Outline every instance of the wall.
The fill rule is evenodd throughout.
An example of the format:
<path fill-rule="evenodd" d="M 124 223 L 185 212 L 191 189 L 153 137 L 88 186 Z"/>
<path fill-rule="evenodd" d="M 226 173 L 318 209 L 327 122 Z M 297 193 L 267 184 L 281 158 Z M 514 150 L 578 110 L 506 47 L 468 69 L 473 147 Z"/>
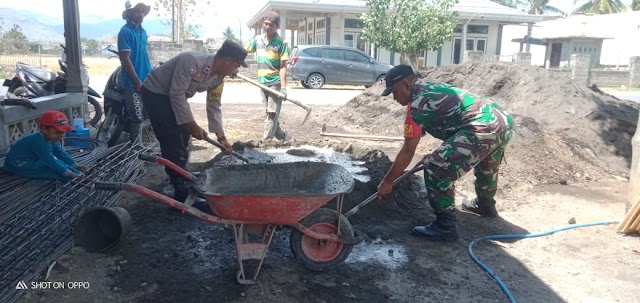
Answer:
<path fill-rule="evenodd" d="M 9 149 L 10 145 L 19 139 L 28 134 L 39 131 L 39 117 L 45 112 L 49 110 L 58 110 L 63 112 L 71 122 L 75 118 L 83 117 L 85 100 L 84 101 L 82 93 L 64 93 L 44 97 L 34 98 L 30 101 L 37 103 L 37 109 L 31 109 L 21 106 L 0 106 L 0 155 L 5 154 Z"/>
<path fill-rule="evenodd" d="M 583 54 L 572 55 L 578 58 L 578 64 L 575 64 L 572 60 L 571 69 L 548 69 L 555 73 L 562 73 L 578 82 L 583 83 L 588 86 L 595 84 L 600 87 L 636 87 L 640 86 L 640 74 L 635 74 L 631 71 L 592 70 L 588 63 L 591 58 L 584 58 L 589 55 Z M 633 67 L 636 71 L 640 72 L 640 57 L 633 57 L 629 59 L 629 65 Z"/>
<path fill-rule="evenodd" d="M 204 48 L 204 42 L 200 40 L 185 40 L 183 44 L 173 43 L 174 42 L 151 41 L 148 42 L 148 51 L 152 66 L 156 64 L 161 61 L 164 62 L 178 55 L 179 53 L 187 51 L 195 51 L 202 52 Z"/>
<path fill-rule="evenodd" d="M 630 76 L 629 71 L 615 71 L 595 70 L 591 70 L 591 80 L 590 84 L 595 84 L 602 87 L 616 87 L 627 86 L 629 83 L 629 78 Z"/>

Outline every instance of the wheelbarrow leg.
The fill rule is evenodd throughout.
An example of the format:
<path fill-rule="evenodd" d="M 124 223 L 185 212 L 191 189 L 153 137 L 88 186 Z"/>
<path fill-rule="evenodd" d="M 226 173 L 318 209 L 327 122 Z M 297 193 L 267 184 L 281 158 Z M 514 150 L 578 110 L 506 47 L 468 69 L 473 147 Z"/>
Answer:
<path fill-rule="evenodd" d="M 276 225 L 270 224 L 235 224 L 234 226 L 233 224 L 239 268 L 236 276 L 238 283 L 246 285 L 255 284 L 258 275 L 267 252 L 274 233 L 276 229 Z M 243 260 L 260 260 L 251 279 L 246 279 Z M 250 240 L 250 235 L 261 235 L 261 242 L 257 243 L 252 243 Z"/>

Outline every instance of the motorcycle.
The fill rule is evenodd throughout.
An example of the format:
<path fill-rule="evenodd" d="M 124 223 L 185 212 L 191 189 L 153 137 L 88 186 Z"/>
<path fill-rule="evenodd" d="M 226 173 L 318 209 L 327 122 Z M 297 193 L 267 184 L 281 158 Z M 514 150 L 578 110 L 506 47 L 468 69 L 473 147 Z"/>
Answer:
<path fill-rule="evenodd" d="M 16 75 L 10 80 L 5 80 L 3 85 L 9 87 L 6 95 L 7 99 L 14 99 L 33 98 L 62 93 L 66 92 L 67 77 L 66 76 L 68 71 L 64 53 L 63 54 L 63 59 L 58 59 L 61 71 L 56 75 L 55 73 L 31 66 L 21 62 L 16 62 Z M 85 103 L 85 122 L 95 127 L 101 119 L 103 113 L 102 106 L 95 98 L 101 98 L 100 94 L 90 87 L 88 87 L 87 95 L 87 103 Z M 89 81 L 89 76 L 86 66 L 82 63 L 82 76 L 87 84 Z M 66 52 L 64 45 L 60 45 L 63 49 Z"/>
<path fill-rule="evenodd" d="M 141 133 L 141 131 L 149 129 L 151 124 L 145 112 L 142 108 L 142 102 L 138 94 L 134 94 L 133 104 L 125 104 L 125 98 L 123 94 L 123 90 L 119 84 L 120 78 L 120 73 L 126 72 L 122 68 L 122 66 L 118 66 L 112 73 L 108 79 L 103 93 L 104 99 L 105 118 L 98 129 L 97 138 L 111 146 L 115 145 L 123 132 L 127 132 L 132 141 L 136 139 Z M 110 46 L 107 50 L 119 56 L 118 51 Z M 162 63 L 161 61 L 156 67 Z M 142 120 L 142 123 L 137 122 Z"/>

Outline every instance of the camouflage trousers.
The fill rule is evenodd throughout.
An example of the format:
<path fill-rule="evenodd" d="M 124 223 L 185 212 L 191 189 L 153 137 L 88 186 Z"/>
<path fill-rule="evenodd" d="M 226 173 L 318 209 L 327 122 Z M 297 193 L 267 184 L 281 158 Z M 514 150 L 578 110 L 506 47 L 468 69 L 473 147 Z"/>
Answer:
<path fill-rule="evenodd" d="M 473 168 L 475 177 L 475 190 L 478 198 L 493 198 L 497 192 L 498 170 L 503 158 L 506 145 L 515 133 L 509 125 L 504 131 L 497 133 L 478 133 L 462 130 L 442 143 L 425 161 L 424 177 L 429 204 L 434 210 L 438 210 L 453 207 L 455 198 L 454 182 L 467 173 Z"/>

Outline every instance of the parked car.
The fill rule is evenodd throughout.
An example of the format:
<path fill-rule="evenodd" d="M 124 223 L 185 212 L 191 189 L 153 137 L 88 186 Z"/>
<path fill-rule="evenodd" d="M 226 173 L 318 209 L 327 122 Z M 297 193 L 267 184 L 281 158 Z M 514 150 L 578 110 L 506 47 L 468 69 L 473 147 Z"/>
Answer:
<path fill-rule="evenodd" d="M 302 87 L 318 89 L 327 84 L 350 85 L 363 85 L 367 87 L 371 86 L 378 81 L 382 81 L 387 71 L 394 66 L 379 62 L 358 49 L 346 47 L 323 45 L 298 45 L 293 48 L 288 63 L 288 69 L 292 79 L 301 81 Z"/>

